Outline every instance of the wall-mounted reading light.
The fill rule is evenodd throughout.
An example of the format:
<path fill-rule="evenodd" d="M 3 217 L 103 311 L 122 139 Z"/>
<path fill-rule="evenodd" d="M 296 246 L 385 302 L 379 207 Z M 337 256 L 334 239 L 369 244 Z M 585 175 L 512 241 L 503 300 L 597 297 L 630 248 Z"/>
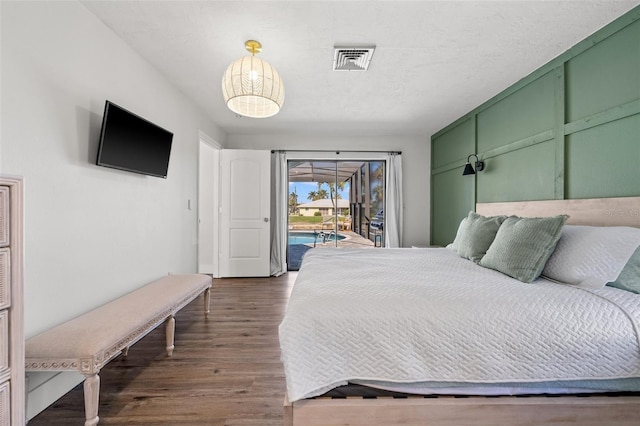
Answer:
<path fill-rule="evenodd" d="M 463 174 L 464 175 L 471 175 L 476 174 L 476 172 L 470 162 L 470 157 L 475 157 L 476 161 L 475 162 L 476 170 L 479 172 L 483 170 L 484 168 L 484 161 L 480 161 L 477 156 L 478 155 L 472 154 L 468 157 Z"/>

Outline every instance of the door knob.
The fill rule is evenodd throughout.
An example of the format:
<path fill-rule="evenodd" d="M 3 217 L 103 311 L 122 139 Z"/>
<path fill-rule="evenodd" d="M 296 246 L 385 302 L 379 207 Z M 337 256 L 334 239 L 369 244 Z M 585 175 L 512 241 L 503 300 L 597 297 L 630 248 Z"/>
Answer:
<path fill-rule="evenodd" d="M 263 220 L 265 221 L 263 222 L 269 222 L 269 218 L 267 217 L 266 216 Z"/>

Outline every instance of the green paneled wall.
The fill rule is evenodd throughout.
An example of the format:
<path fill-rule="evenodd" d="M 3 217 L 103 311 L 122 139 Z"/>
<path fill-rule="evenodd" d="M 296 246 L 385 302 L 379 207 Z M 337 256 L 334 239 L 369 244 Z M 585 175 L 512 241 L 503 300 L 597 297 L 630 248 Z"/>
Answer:
<path fill-rule="evenodd" d="M 567 79 L 566 83 L 567 97 L 567 122 L 572 122 L 640 98 L 640 21 L 637 21 L 627 27 L 566 62 L 566 69 Z"/>
<path fill-rule="evenodd" d="M 446 201 L 433 206 L 432 213 L 432 224 L 437 224 L 437 226 L 432 226 L 432 240 L 444 242 L 441 246 L 453 241 L 456 233 L 460 218 L 466 216 L 470 210 L 474 210 L 474 180 L 463 177 L 459 167 L 438 174 L 433 176 L 432 189 L 435 197 Z"/>
<path fill-rule="evenodd" d="M 554 121 L 554 92 L 555 82 L 553 73 L 548 73 L 517 91 L 478 113 L 477 118 L 477 144 L 478 152 L 485 152 L 528 137 L 552 128 Z"/>
<path fill-rule="evenodd" d="M 551 140 L 506 153 L 487 160 L 486 170 L 477 175 L 477 202 L 520 201 L 554 199 L 554 162 L 548 160 L 554 158 L 555 146 L 554 141 Z M 504 176 L 511 176 L 506 180 Z M 462 173 L 458 169 L 458 174 Z"/>
<path fill-rule="evenodd" d="M 622 120 L 618 120 L 569 135 L 566 142 L 567 156 L 566 176 L 567 190 L 567 198 L 591 198 L 640 195 L 640 113 Z"/>
<path fill-rule="evenodd" d="M 488 202 L 630 196 L 640 196 L 640 10 L 639 6 L 495 97 L 439 132 L 432 136 L 432 244 L 445 245 L 452 241 L 459 222 L 477 202 Z M 486 163 L 486 169 L 475 176 L 461 176 L 468 154 L 477 153 Z"/>
<path fill-rule="evenodd" d="M 438 168 L 458 161 L 462 158 L 467 158 L 467 156 L 473 152 L 475 144 L 475 131 L 474 120 L 470 118 L 453 128 L 448 132 L 442 134 L 439 139 L 440 143 L 433 145 L 432 159 L 434 159 L 432 164 L 433 168 Z"/>

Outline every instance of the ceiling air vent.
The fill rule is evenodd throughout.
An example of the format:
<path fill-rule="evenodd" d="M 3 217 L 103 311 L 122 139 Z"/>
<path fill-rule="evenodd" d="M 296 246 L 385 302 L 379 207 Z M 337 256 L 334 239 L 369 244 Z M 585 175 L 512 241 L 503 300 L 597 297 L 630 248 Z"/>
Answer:
<path fill-rule="evenodd" d="M 339 47 L 335 46 L 333 65 L 333 71 L 366 71 L 368 68 L 376 46 L 360 47 Z"/>

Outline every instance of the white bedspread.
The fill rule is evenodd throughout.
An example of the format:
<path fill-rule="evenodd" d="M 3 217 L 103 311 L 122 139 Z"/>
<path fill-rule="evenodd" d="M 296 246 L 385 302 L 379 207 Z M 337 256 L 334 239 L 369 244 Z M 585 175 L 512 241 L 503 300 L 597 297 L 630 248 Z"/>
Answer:
<path fill-rule="evenodd" d="M 640 320 L 640 296 L 612 288 L 585 290 L 540 279 L 530 284 L 525 284 L 461 258 L 450 249 L 314 249 L 306 254 L 279 331 L 289 399 L 293 401 L 321 394 L 350 380 L 372 380 L 401 383 L 429 381 L 472 383 L 540 382 L 566 380 L 640 378 L 640 349 L 638 331 Z"/>

